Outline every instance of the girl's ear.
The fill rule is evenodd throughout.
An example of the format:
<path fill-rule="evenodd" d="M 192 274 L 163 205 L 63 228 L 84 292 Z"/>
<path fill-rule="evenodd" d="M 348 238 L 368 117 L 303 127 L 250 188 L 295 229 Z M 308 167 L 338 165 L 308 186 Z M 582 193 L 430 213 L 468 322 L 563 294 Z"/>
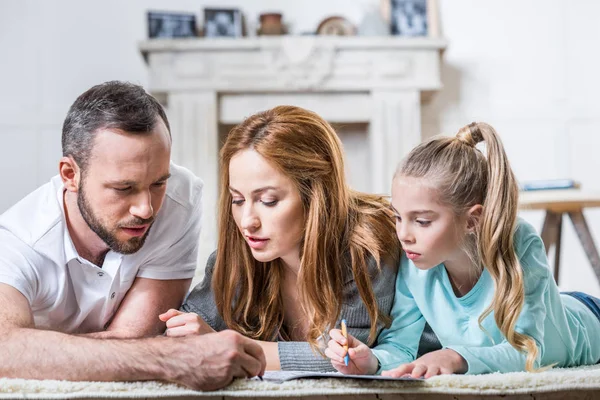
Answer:
<path fill-rule="evenodd" d="M 479 225 L 483 211 L 483 206 L 480 204 L 476 204 L 470 208 L 467 212 L 467 221 L 466 219 L 467 224 L 466 229 L 467 229 L 467 233 L 472 234 L 476 233 L 478 225 Z"/>

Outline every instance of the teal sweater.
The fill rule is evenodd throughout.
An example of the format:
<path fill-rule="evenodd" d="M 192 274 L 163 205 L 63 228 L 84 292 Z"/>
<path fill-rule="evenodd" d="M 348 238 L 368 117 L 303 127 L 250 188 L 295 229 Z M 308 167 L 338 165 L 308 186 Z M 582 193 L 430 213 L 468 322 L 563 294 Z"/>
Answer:
<path fill-rule="evenodd" d="M 423 328 L 427 321 L 439 339 L 443 347 L 452 349 L 459 353 L 468 363 L 468 374 L 498 372 L 524 371 L 526 355 L 516 350 L 507 342 L 495 323 L 492 313 L 482 321 L 483 331 L 478 324 L 478 318 L 491 302 L 495 290 L 493 280 L 485 268 L 475 285 L 466 295 L 456 298 L 443 263 L 427 271 L 420 270 L 404 256 L 397 276 L 395 301 L 391 313 L 394 323 L 380 334 L 374 353 L 379 361 L 383 371 L 414 360 Z M 516 325 L 516 331 L 530 336 L 535 340 L 540 351 L 536 366 L 556 365 L 562 367 L 596 364 L 600 359 L 600 322 L 584 304 L 568 295 L 560 294 L 548 266 L 543 243 L 531 225 L 519 219 L 514 239 L 517 256 L 523 269 L 525 288 L 525 303 Z"/>

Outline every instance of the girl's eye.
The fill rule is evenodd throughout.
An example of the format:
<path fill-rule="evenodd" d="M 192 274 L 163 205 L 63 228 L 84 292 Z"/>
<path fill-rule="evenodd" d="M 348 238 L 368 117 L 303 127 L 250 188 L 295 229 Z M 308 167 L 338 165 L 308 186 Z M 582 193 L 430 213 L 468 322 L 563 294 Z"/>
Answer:
<path fill-rule="evenodd" d="M 430 225 L 431 221 L 421 220 L 417 220 L 416 222 L 421 226 L 425 227 Z"/>
<path fill-rule="evenodd" d="M 400 216 L 396 215 L 394 217 L 397 222 L 402 222 L 402 220 Z"/>
<path fill-rule="evenodd" d="M 278 202 L 278 200 L 274 200 L 272 201 L 261 201 L 265 206 L 270 207 L 275 206 Z"/>
<path fill-rule="evenodd" d="M 232 202 L 232 204 L 239 205 L 243 203 L 245 201 L 242 199 L 233 199 Z"/>

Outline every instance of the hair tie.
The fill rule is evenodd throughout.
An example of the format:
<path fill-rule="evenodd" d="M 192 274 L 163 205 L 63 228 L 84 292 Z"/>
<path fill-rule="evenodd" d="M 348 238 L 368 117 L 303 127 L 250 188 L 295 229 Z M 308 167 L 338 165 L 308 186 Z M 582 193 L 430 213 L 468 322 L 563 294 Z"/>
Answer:
<path fill-rule="evenodd" d="M 478 143 L 484 141 L 483 136 L 478 123 L 472 122 L 465 127 L 461 128 L 456 136 L 457 139 L 468 146 L 475 147 Z"/>

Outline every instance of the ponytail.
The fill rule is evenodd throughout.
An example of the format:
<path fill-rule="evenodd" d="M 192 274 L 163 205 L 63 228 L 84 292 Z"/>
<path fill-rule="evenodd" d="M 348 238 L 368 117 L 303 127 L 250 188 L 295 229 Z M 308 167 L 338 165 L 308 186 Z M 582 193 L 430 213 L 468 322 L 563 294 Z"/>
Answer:
<path fill-rule="evenodd" d="M 485 142 L 487 154 L 488 181 L 481 220 L 478 226 L 478 244 L 479 258 L 494 280 L 496 289 L 492 302 L 479 319 L 479 325 L 493 310 L 495 322 L 510 344 L 516 349 L 527 353 L 525 369 L 530 372 L 535 370 L 535 364 L 539 351 L 533 338 L 515 331 L 515 327 L 523 307 L 525 296 L 523 270 L 516 255 L 513 238 L 516 227 L 518 198 L 518 185 L 499 136 L 491 126 L 485 123 L 472 123 L 458 131 L 457 139 L 474 147 L 479 142 Z"/>

